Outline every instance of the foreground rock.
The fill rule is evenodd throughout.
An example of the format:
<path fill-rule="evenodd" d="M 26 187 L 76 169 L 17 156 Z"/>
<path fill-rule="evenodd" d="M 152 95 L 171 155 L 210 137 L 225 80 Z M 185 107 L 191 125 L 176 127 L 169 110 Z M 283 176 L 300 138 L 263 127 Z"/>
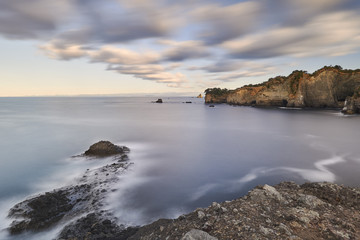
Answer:
<path fill-rule="evenodd" d="M 120 147 L 121 150 L 114 148 L 120 159 L 116 158 L 112 158 L 112 163 L 96 168 L 86 170 L 80 179 L 75 179 L 73 185 L 67 186 L 29 198 L 17 204 L 9 210 L 8 218 L 14 219 L 9 228 L 10 234 L 20 234 L 27 231 L 34 232 L 42 231 L 57 225 L 61 225 L 65 226 L 58 237 L 61 239 L 98 239 L 109 238 L 120 235 L 120 233 L 124 231 L 125 227 L 116 225 L 116 219 L 109 210 L 104 210 L 104 201 L 107 197 L 108 193 L 115 187 L 119 180 L 118 176 L 124 172 L 131 164 L 122 160 L 126 156 L 125 151 L 126 147 Z M 108 147 L 104 150 L 103 146 L 107 146 L 114 147 L 103 141 L 93 145 L 89 150 L 93 150 L 93 146 L 96 146 L 95 153 L 108 153 Z"/>
<path fill-rule="evenodd" d="M 168 220 L 162 219 L 141 228 L 130 239 L 141 239 L 145 240 L 162 239 L 202 239 L 200 238 L 190 238 L 196 228 L 195 236 L 202 235 L 209 239 L 337 239 L 360 239 L 360 189 L 345 187 L 329 183 L 307 183 L 300 186 L 291 182 L 284 182 L 274 187 L 267 185 L 256 187 L 246 196 L 235 200 L 222 203 L 214 203 L 209 207 L 197 210 L 189 214 L 181 216 L 174 220 Z"/>
<path fill-rule="evenodd" d="M 280 76 L 272 78 L 265 82 L 260 84 L 244 86 L 235 90 L 220 89 L 216 88 L 206 90 L 205 103 L 227 103 L 236 105 L 257 106 L 271 106 L 286 107 L 309 108 L 343 108 L 346 100 L 348 97 L 349 110 L 348 114 L 352 113 L 351 106 L 355 106 L 355 109 L 360 109 L 357 101 L 350 101 L 356 99 L 356 94 L 357 90 L 360 86 L 360 69 L 354 70 L 344 70 L 339 66 L 333 67 L 325 67 L 310 74 L 305 71 L 294 71 L 288 77 Z"/>
<path fill-rule="evenodd" d="M 108 141 L 100 141 L 90 146 L 90 148 L 83 154 L 86 156 L 101 157 L 105 157 L 115 155 L 128 153 L 130 149 L 124 146 L 118 146 Z"/>

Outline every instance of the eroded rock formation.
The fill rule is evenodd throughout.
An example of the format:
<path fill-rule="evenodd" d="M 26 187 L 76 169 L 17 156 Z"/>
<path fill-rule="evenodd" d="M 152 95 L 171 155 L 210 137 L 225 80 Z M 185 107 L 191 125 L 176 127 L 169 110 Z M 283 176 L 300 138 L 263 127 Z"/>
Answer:
<path fill-rule="evenodd" d="M 358 100 L 354 96 L 357 90 L 360 86 L 360 69 L 354 70 L 344 70 L 339 66 L 333 67 L 324 67 L 311 74 L 304 71 L 294 71 L 288 77 L 280 76 L 270 79 L 262 84 L 244 86 L 235 90 L 221 92 L 210 89 L 206 90 L 205 103 L 227 103 L 237 105 L 260 106 L 278 106 L 289 107 L 312 108 L 343 108 L 348 97 L 347 103 L 351 109 L 355 105 L 355 112 L 358 111 Z"/>

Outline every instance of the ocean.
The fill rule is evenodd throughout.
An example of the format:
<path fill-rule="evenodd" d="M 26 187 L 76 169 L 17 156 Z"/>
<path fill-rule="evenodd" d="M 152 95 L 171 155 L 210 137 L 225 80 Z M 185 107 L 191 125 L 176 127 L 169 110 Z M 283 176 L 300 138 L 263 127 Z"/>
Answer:
<path fill-rule="evenodd" d="M 311 181 L 326 181 L 360 187 L 360 130 L 360 116 L 344 116 L 336 110 L 294 110 L 274 108 L 258 108 L 234 106 L 219 104 L 212 108 L 205 104 L 203 99 L 188 97 L 163 97 L 163 104 L 151 103 L 158 98 L 152 97 L 26 97 L 22 98 L 0 98 L 0 239 L 22 239 L 18 236 L 8 236 L 5 229 L 12 222 L 6 216 L 12 206 L 30 196 L 70 184 L 87 169 L 101 165 L 101 160 L 81 160 L 71 157 L 83 153 L 90 145 L 100 140 L 108 140 L 116 144 L 128 146 L 131 150 L 129 156 L 132 166 L 121 176 L 116 190 L 107 200 L 107 205 L 119 219 L 119 223 L 130 225 L 142 225 L 160 218 L 173 218 L 200 207 L 206 207 L 215 201 L 220 202 L 244 196 L 252 187 L 261 184 L 276 184 L 282 181 L 293 181 L 300 183 Z M 55 236 L 57 229 L 26 236 L 28 239 L 50 239 Z"/>

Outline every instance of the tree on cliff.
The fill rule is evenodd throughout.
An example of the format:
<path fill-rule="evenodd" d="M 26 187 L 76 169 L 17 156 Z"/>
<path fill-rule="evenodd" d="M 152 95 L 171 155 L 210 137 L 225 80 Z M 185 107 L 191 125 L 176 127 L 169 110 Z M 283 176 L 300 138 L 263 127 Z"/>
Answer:
<path fill-rule="evenodd" d="M 204 94 L 209 94 L 215 96 L 219 96 L 229 93 L 230 90 L 229 90 L 225 88 L 224 89 L 218 88 L 209 88 L 204 91 L 206 93 Z"/>

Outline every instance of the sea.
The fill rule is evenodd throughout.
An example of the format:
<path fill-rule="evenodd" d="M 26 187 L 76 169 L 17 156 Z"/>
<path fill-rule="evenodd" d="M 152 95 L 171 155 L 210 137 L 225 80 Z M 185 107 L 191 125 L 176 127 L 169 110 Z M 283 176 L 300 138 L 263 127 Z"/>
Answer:
<path fill-rule="evenodd" d="M 8 236 L 6 229 L 12 220 L 7 217 L 9 209 L 15 204 L 31 196 L 71 184 L 77 178 L 83 174 L 86 169 L 96 167 L 100 162 L 72 158 L 88 149 L 90 145 L 101 140 L 108 140 L 119 145 L 124 145 L 130 148 L 129 160 L 133 163 L 126 173 L 121 175 L 116 187 L 116 191 L 107 199 L 108 205 L 121 224 L 130 226 L 147 224 L 160 218 L 174 218 L 200 207 L 206 207 L 215 201 L 220 202 L 237 198 L 246 195 L 248 191 L 257 185 L 276 184 L 282 181 L 294 181 L 298 183 L 327 181 L 360 188 L 360 116 L 344 116 L 337 110 L 312 110 L 269 108 L 258 108 L 220 104 L 210 107 L 201 99 L 190 97 L 162 97 L 164 103 L 154 103 L 158 97 L 107 97 L 34 97 L 0 98 L 0 240 L 22 239 L 22 236 Z M 26 239 L 53 239 L 59 230 L 51 230 L 27 235 Z"/>

